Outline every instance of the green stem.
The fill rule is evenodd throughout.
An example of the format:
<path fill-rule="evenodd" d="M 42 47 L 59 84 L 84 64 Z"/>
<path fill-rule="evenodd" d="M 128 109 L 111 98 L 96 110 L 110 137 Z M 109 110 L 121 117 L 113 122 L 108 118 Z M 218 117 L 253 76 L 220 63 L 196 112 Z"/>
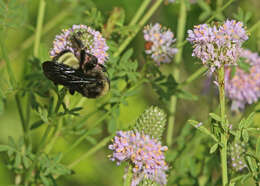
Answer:
<path fill-rule="evenodd" d="M 222 66 L 218 71 L 218 79 L 219 97 L 220 105 L 221 119 L 221 123 L 224 130 L 223 131 L 221 134 L 221 142 L 223 145 L 223 146 L 220 150 L 221 159 L 222 173 L 222 185 L 225 186 L 228 184 L 227 164 L 227 135 L 225 119 L 225 92 L 224 85 L 225 87 L 224 76 L 224 66 Z"/>
<path fill-rule="evenodd" d="M 42 137 L 37 149 L 36 153 L 35 158 L 30 168 L 27 172 L 25 176 L 25 185 L 27 186 L 29 184 L 29 180 L 32 174 L 33 170 L 35 167 L 37 163 L 40 153 L 44 146 L 47 139 L 49 133 L 51 129 L 51 125 L 49 123 Z"/>
<path fill-rule="evenodd" d="M 218 12 L 217 16 L 219 19 L 223 19 L 224 17 L 222 13 L 221 8 L 223 4 L 223 0 L 217 0 L 216 4 L 217 14 Z"/>
<path fill-rule="evenodd" d="M 77 4 L 77 1 L 72 1 L 74 2 L 70 4 L 69 7 L 62 11 L 56 16 L 51 19 L 48 23 L 43 26 L 42 35 L 46 34 L 47 33 L 54 28 L 57 24 L 63 20 L 73 12 L 73 10 Z M 20 54 L 22 50 L 26 50 L 27 49 L 32 45 L 35 40 L 36 36 L 35 37 L 36 33 L 35 34 L 31 36 L 24 41 L 19 48 L 16 48 L 12 53 L 11 51 L 10 58 L 12 59 L 16 57 Z M 2 64 L 2 60 L 0 63 L 0 68 Z M 3 64 L 5 64 L 4 62 Z"/>
<path fill-rule="evenodd" d="M 157 0 L 154 4 L 145 15 L 140 21 L 137 26 L 135 30 L 134 30 L 132 34 L 129 35 L 119 47 L 117 51 L 113 55 L 113 57 L 118 57 L 125 49 L 133 39 L 140 30 L 153 14 L 161 4 L 164 1 L 162 0 Z"/>
<path fill-rule="evenodd" d="M 217 0 L 217 7 L 218 11 L 222 6 L 223 2 L 223 0 Z"/>
<path fill-rule="evenodd" d="M 79 145 L 82 141 L 84 141 L 87 136 L 89 135 L 88 131 L 84 134 L 73 143 L 70 147 L 64 154 L 64 156 L 66 155 Z M 100 119 L 96 121 L 94 125 L 91 126 L 93 127 L 97 125 L 107 118 L 110 114 L 115 106 L 114 106 L 110 109 L 111 110 L 105 113 L 107 114 L 105 114 L 100 118 L 98 118 Z"/>
<path fill-rule="evenodd" d="M 30 96 L 32 95 L 28 94 L 27 97 L 26 113 L 26 119 L 25 124 L 26 122 L 25 135 L 25 140 L 26 140 L 28 145 L 31 145 L 31 136 L 29 135 L 30 129 L 30 121 L 31 111 Z"/>
<path fill-rule="evenodd" d="M 180 84 L 181 87 L 189 84 L 199 77 L 208 70 L 208 68 L 203 66 L 203 67 L 200 68 L 192 74 L 184 81 Z"/>
<path fill-rule="evenodd" d="M 38 57 L 39 51 L 40 40 L 42 31 L 43 22 L 44 18 L 45 6 L 46 5 L 45 0 L 40 0 L 39 5 L 37 21 L 36 32 L 34 46 L 34 56 L 37 57 Z"/>
<path fill-rule="evenodd" d="M 172 145 L 172 141 L 174 129 L 175 115 L 176 110 L 177 98 L 176 96 L 172 96 L 170 100 L 169 109 L 170 115 L 169 113 L 168 125 L 166 141 L 168 146 L 170 146 Z M 183 42 L 184 37 L 185 29 L 187 14 L 186 5 L 185 0 L 181 0 L 180 9 L 179 13 L 180 13 L 178 21 L 177 36 L 177 46 L 181 43 Z M 177 82 L 179 82 L 179 76 L 180 72 L 179 65 L 182 59 L 182 55 L 183 47 L 178 48 L 178 52 L 175 57 L 175 63 L 177 64 L 175 68 L 173 70 L 173 74 Z"/>
<path fill-rule="evenodd" d="M 69 163 L 68 168 L 70 168 L 70 169 L 77 165 L 79 163 L 84 159 L 90 156 L 102 148 L 109 142 L 112 137 L 113 136 L 108 136 L 110 137 L 105 138 L 92 148 L 88 151 L 85 153 L 80 157 L 76 160 L 70 164 Z"/>
<path fill-rule="evenodd" d="M 128 169 L 127 176 L 124 181 L 124 186 L 131 186 L 131 182 L 133 174 L 132 173 L 132 168 L 133 168 L 131 164 L 127 165 L 129 166 Z"/>
<path fill-rule="evenodd" d="M 18 111 L 20 118 L 24 134 L 25 134 L 25 138 L 26 138 L 26 134 L 27 128 L 24 117 L 21 104 L 20 99 L 17 93 L 15 96 L 15 98 L 16 102 L 18 110 Z"/>
<path fill-rule="evenodd" d="M 145 10 L 151 1 L 152 0 L 144 0 L 143 2 L 136 13 L 135 14 L 135 15 L 129 24 L 129 26 L 135 25 L 140 18 L 143 14 Z"/>
<path fill-rule="evenodd" d="M 49 142 L 48 144 L 45 149 L 46 150 L 44 150 L 47 155 L 52 149 L 54 145 L 60 134 L 62 127 L 62 119 L 59 119 L 58 122 L 58 127 L 57 125 L 55 132 L 54 130 L 54 134 L 51 138 L 50 144 Z"/>

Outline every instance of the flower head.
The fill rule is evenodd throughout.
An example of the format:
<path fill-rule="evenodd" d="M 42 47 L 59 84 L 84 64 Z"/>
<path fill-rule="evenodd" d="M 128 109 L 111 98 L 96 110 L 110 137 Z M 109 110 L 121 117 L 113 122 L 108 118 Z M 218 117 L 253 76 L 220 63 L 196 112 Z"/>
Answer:
<path fill-rule="evenodd" d="M 176 39 L 174 39 L 174 34 L 168 29 L 164 27 L 163 27 L 158 23 L 157 23 L 153 25 L 147 25 L 144 29 L 144 38 L 146 41 L 145 49 L 145 53 L 151 56 L 151 57 L 158 65 L 161 63 L 167 63 L 171 62 L 172 57 L 176 54 L 178 50 L 172 46 L 175 43 Z"/>
<path fill-rule="evenodd" d="M 240 54 L 241 50 L 241 46 L 244 41 L 248 39 L 248 36 L 241 22 L 237 22 L 234 20 L 226 20 L 223 25 L 210 27 L 209 25 L 205 24 L 194 26 L 194 30 L 188 30 L 188 36 L 187 40 L 193 44 L 193 51 L 192 56 L 196 56 L 201 60 L 203 64 L 209 67 L 211 72 L 223 65 L 229 65 L 236 64 Z"/>
<path fill-rule="evenodd" d="M 124 161 L 129 161 L 133 166 L 132 172 L 133 172 L 132 186 L 136 186 L 141 181 L 144 179 L 152 180 L 157 183 L 161 185 L 165 185 L 167 181 L 165 171 L 168 169 L 163 152 L 167 150 L 167 146 L 161 146 L 161 143 L 154 139 L 148 136 L 138 132 L 130 131 L 122 132 L 124 131 L 119 131 L 113 140 L 113 144 L 109 145 L 109 149 L 114 151 L 111 157 L 111 161 L 116 161 L 118 165 Z"/>
<path fill-rule="evenodd" d="M 248 50 L 242 49 L 240 58 L 241 57 L 245 59 L 244 62 L 249 64 L 251 66 L 249 72 L 246 72 L 238 67 L 237 67 L 234 75 L 232 78 L 232 68 L 228 67 L 226 68 L 225 73 L 225 88 L 227 95 L 232 101 L 232 110 L 243 109 L 246 103 L 247 104 L 251 104 L 257 101 L 260 96 L 260 55 L 259 57 L 257 53 L 252 53 L 252 52 Z"/>
<path fill-rule="evenodd" d="M 107 44 L 106 44 L 105 40 L 99 32 L 85 25 L 73 25 L 72 28 L 62 30 L 62 33 L 56 36 L 53 43 L 53 47 L 51 51 L 50 52 L 50 57 L 54 57 L 64 50 L 69 50 L 74 53 L 76 57 L 80 57 L 80 48 L 76 47 L 72 38 L 77 34 L 81 41 L 84 46 L 85 51 L 97 57 L 98 61 L 98 63 L 103 64 L 107 60 L 108 56 L 107 52 L 108 48 Z"/>

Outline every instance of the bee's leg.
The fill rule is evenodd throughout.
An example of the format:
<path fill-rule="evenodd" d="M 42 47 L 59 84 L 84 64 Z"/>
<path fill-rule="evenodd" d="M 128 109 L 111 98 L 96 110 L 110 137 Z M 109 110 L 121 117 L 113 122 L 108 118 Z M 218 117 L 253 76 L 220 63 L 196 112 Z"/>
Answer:
<path fill-rule="evenodd" d="M 70 88 L 69 87 L 69 91 L 71 95 L 74 95 L 75 91 L 74 89 Z"/>
<path fill-rule="evenodd" d="M 80 65 L 82 68 L 83 63 L 84 64 L 86 56 L 86 54 L 85 50 L 81 50 L 80 53 Z"/>

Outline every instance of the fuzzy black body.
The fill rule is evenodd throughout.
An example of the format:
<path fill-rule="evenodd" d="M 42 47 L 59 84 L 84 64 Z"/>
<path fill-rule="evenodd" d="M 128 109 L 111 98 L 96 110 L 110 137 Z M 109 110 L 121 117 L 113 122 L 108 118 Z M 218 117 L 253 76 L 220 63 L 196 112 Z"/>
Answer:
<path fill-rule="evenodd" d="M 103 71 L 98 69 L 94 69 L 83 72 L 81 69 L 75 69 L 67 65 L 53 61 L 47 61 L 42 64 L 42 65 L 45 76 L 56 84 L 59 84 L 64 86 L 68 88 L 71 94 L 74 94 L 75 90 L 81 94 L 86 97 L 91 98 L 96 98 L 101 96 L 107 93 L 109 89 L 109 79 L 108 79 Z"/>

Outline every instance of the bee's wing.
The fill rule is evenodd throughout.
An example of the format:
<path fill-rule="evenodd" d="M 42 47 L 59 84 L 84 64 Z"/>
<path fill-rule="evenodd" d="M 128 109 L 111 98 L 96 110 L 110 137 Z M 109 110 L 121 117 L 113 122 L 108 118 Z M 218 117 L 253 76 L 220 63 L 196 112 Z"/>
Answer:
<path fill-rule="evenodd" d="M 95 83 L 96 80 L 90 77 L 85 76 L 85 74 L 79 70 L 74 69 L 66 65 L 52 61 L 47 61 L 42 64 L 42 65 L 44 73 L 47 78 L 51 80 L 56 84 L 59 84 L 70 87 L 74 87 L 79 86 L 83 84 L 91 84 Z"/>

